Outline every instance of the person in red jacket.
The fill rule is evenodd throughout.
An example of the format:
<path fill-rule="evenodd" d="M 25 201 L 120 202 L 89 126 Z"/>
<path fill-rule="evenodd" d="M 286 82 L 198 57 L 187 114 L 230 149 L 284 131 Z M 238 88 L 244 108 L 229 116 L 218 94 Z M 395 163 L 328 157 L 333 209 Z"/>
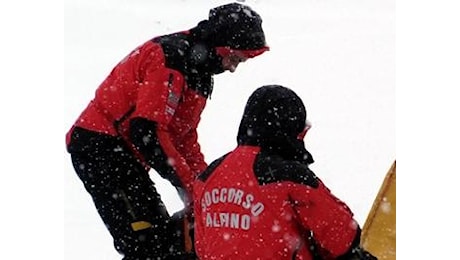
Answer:
<path fill-rule="evenodd" d="M 185 214 L 170 217 L 149 175 L 151 167 L 176 187 L 187 207 L 191 203 L 192 183 L 196 176 L 207 167 L 197 139 L 197 127 L 200 121 L 200 116 L 213 89 L 213 75 L 227 71 L 234 72 L 239 63 L 268 51 L 260 15 L 248 6 L 237 3 L 231 3 L 211 9 L 208 18 L 189 30 L 156 37 L 139 46 L 116 65 L 108 76 L 97 89 L 94 97 L 78 118 L 67 134 L 66 143 L 75 171 L 92 197 L 98 212 L 113 238 L 116 250 L 122 254 L 125 260 L 166 259 L 171 252 L 177 254 L 169 258 L 178 259 L 181 249 L 174 248 L 177 233 L 174 227 L 183 224 L 174 222 Z"/>
<path fill-rule="evenodd" d="M 194 184 L 195 247 L 199 259 L 260 259 L 280 260 L 285 259 L 377 259 L 359 246 L 361 230 L 350 209 L 347 205 L 331 193 L 324 183 L 309 169 L 309 165 L 314 162 L 310 153 L 306 150 L 303 139 L 310 126 L 307 122 L 305 106 L 297 94 L 289 88 L 277 85 L 269 85 L 257 88 L 248 99 L 239 128 L 237 139 L 238 147 L 211 163 L 207 169 L 199 175 Z"/>

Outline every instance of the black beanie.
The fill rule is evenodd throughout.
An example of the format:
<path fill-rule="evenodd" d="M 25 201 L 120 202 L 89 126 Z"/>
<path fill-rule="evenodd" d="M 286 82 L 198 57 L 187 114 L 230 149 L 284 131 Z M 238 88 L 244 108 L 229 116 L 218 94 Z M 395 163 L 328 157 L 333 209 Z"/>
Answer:
<path fill-rule="evenodd" d="M 262 20 L 259 14 L 257 13 L 248 6 L 237 3 L 232 3 L 220 6 L 219 6 L 210 10 L 208 19 L 199 23 L 195 31 L 199 31 L 200 37 L 213 47 L 229 47 L 236 50 L 258 50 L 266 47 L 265 35 L 262 26 Z"/>
<path fill-rule="evenodd" d="M 305 149 L 303 141 L 297 138 L 300 133 L 304 130 L 305 126 L 307 113 L 304 104 L 298 95 L 289 88 L 278 85 L 267 85 L 256 89 L 248 99 L 240 125 L 237 140 L 239 145 L 252 145 L 261 146 L 263 150 L 271 153 L 278 154 L 286 158 L 293 159 L 309 164 L 313 162 L 311 154 Z"/>
<path fill-rule="evenodd" d="M 301 99 L 295 92 L 288 88 L 278 85 L 268 85 L 256 89 L 248 99 L 240 126 L 240 131 L 247 128 L 253 136 L 277 136 L 281 135 L 290 136 L 296 138 L 299 133 L 304 129 L 306 120 L 306 109 Z M 243 135 L 246 133 L 240 133 Z"/>

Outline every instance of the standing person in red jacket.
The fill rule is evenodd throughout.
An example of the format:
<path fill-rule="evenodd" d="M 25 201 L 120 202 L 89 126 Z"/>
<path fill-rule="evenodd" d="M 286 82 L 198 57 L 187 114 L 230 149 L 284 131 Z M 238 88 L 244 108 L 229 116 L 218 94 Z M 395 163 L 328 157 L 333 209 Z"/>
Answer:
<path fill-rule="evenodd" d="M 303 139 L 309 128 L 306 119 L 306 110 L 302 101 L 292 90 L 282 86 L 272 85 L 259 88 L 249 97 L 239 128 L 236 149 L 216 160 L 196 179 L 194 186 L 195 247 L 198 257 L 203 260 L 214 259 L 268 259 L 272 260 L 291 259 L 376 259 L 359 247 L 361 230 L 348 206 L 333 195 L 325 185 L 308 167 L 313 161 L 311 154 L 305 148 Z"/>
<path fill-rule="evenodd" d="M 257 56 L 268 50 L 260 16 L 248 6 L 232 3 L 211 9 L 208 18 L 189 30 L 153 38 L 135 49 L 116 66 L 98 88 L 93 99 L 79 117 L 67 135 L 66 142 L 76 172 L 91 196 L 98 211 L 113 238 L 116 250 L 127 260 L 166 259 L 172 251 L 175 255 L 171 259 L 179 259 L 181 248 L 175 248 L 176 235 L 181 238 L 174 229 L 176 217 L 171 219 L 148 173 L 151 168 L 168 180 L 178 189 L 187 207 L 191 201 L 192 183 L 198 173 L 207 167 L 197 139 L 197 129 L 201 114 L 213 89 L 213 75 L 228 71 L 234 72 L 239 63 Z"/>

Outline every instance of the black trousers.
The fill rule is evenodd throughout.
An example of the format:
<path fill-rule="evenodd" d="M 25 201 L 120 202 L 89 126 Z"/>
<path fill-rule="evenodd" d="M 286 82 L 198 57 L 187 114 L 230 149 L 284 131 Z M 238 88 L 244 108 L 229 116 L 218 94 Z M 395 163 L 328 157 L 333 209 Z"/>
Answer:
<path fill-rule="evenodd" d="M 68 150 L 71 154 L 72 161 L 75 171 L 83 183 L 85 188 L 91 196 L 98 212 L 113 238 L 116 250 L 124 256 L 123 260 L 174 259 L 188 259 L 183 249 L 183 214 L 176 214 L 172 219 L 168 214 L 167 210 L 148 173 L 137 160 L 122 139 L 78 128 L 74 130 Z"/>

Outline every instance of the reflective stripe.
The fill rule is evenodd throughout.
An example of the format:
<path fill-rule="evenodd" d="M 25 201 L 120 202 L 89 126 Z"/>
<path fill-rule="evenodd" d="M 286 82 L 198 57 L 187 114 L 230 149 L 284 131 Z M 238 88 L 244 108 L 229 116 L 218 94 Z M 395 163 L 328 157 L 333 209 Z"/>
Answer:
<path fill-rule="evenodd" d="M 146 229 L 151 227 L 152 225 L 151 223 L 144 221 L 137 221 L 139 222 L 135 222 L 131 223 L 131 226 L 134 231 L 136 231 Z"/>

